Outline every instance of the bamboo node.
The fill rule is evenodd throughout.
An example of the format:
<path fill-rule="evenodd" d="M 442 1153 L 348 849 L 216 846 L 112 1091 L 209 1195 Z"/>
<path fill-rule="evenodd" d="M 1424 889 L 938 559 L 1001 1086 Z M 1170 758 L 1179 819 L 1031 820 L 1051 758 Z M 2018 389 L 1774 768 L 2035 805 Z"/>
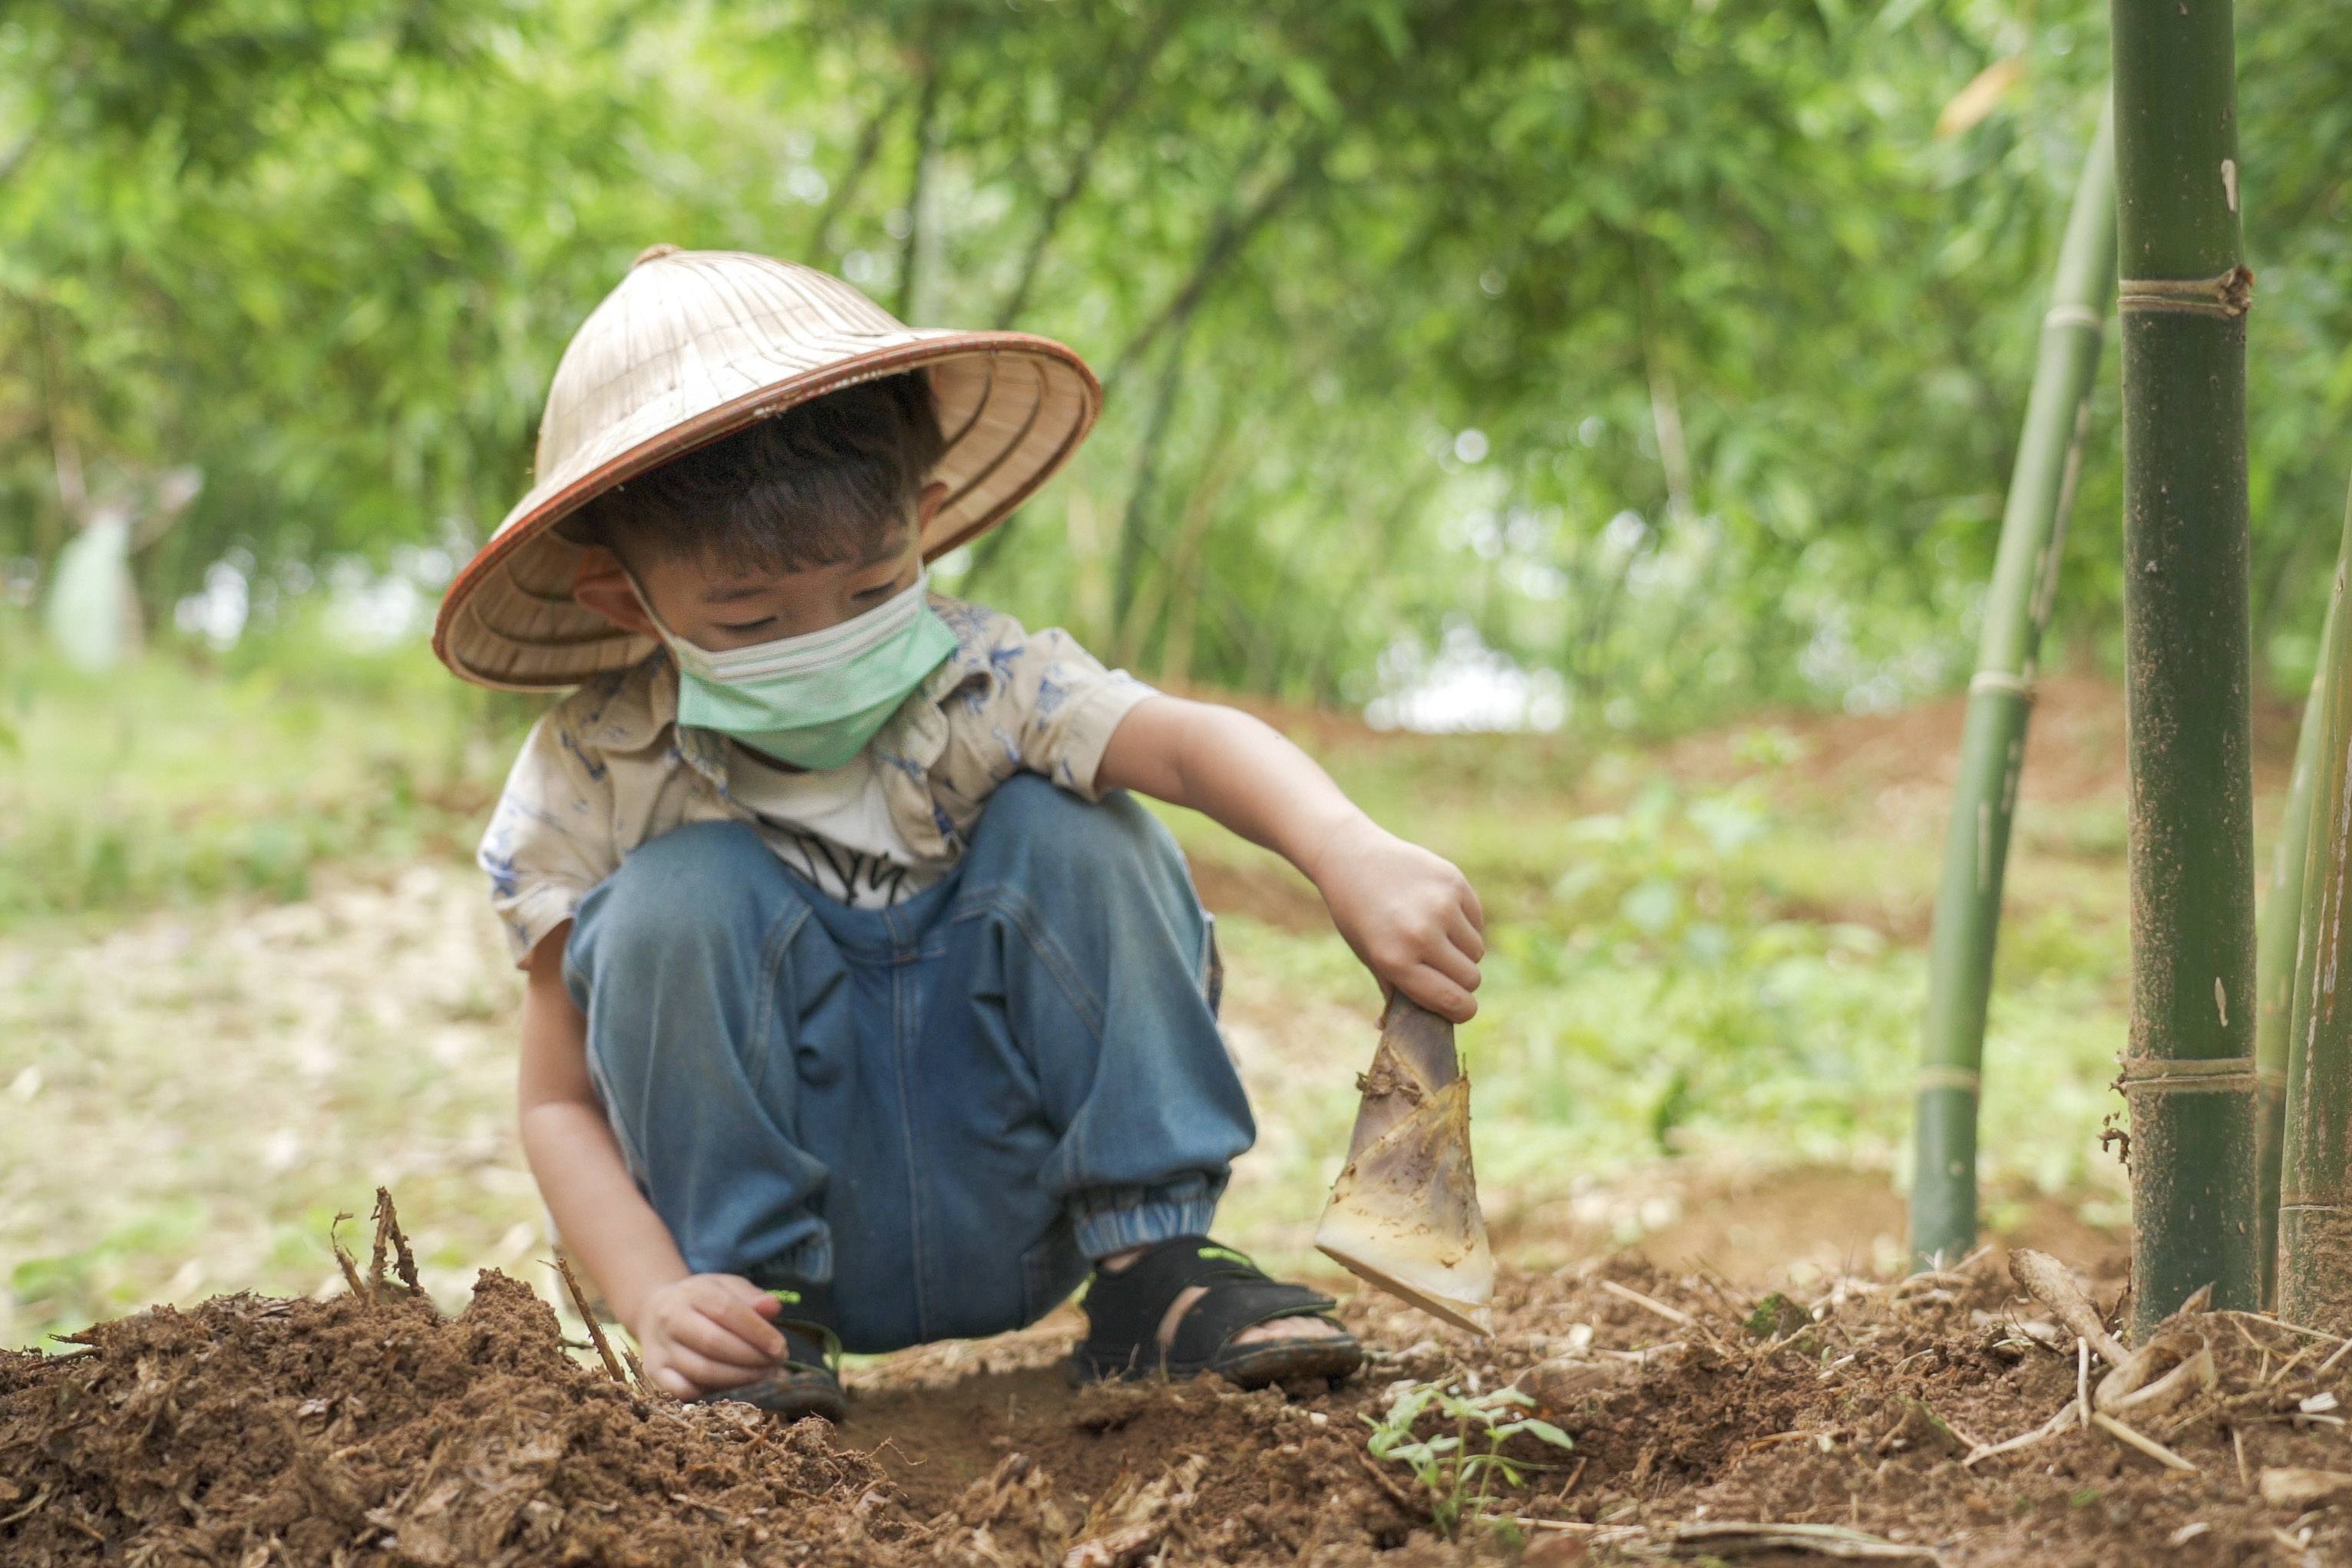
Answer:
<path fill-rule="evenodd" d="M 2036 700 L 2036 684 L 2029 677 L 1996 670 L 1980 670 L 1972 674 L 1968 690 L 1971 696 L 1985 693 L 2012 695 L 2030 704 Z"/>
<path fill-rule="evenodd" d="M 2132 1091 L 2209 1092 L 2246 1092 L 2255 1088 L 2259 1080 L 2256 1059 L 2251 1056 L 2204 1059 L 2126 1058 L 2117 1086 L 2127 1093 Z"/>
<path fill-rule="evenodd" d="M 2105 322 L 2104 315 L 2093 308 L 2079 304 L 2061 304 L 2051 307 L 2046 312 L 2042 323 L 2044 329 L 2073 328 L 2103 332 Z"/>
<path fill-rule="evenodd" d="M 2254 275 L 2252 269 L 2242 265 L 2215 277 L 2200 279 L 2123 279 L 2118 287 L 2118 308 L 2126 313 L 2188 313 L 2230 319 L 2243 318 L 2251 309 Z"/>
<path fill-rule="evenodd" d="M 1980 1075 L 1978 1071 L 1948 1064 L 1927 1064 L 1918 1070 L 1916 1087 L 1922 1092 L 1937 1090 L 1955 1090 L 1972 1094 L 1979 1093 Z"/>

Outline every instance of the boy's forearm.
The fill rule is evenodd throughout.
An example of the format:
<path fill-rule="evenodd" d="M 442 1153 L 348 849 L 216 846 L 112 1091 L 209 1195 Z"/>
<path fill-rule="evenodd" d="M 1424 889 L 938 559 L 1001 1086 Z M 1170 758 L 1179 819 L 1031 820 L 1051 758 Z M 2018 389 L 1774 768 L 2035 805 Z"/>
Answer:
<path fill-rule="evenodd" d="M 1484 914 L 1458 867 L 1384 831 L 1355 806 L 1314 760 L 1272 728 L 1235 710 L 1156 695 L 1132 707 L 1102 756 L 1097 783 L 1137 790 L 1202 811 L 1236 833 L 1285 856 L 1317 885 L 1341 936 L 1381 982 L 1458 1023 L 1475 1015 Z"/>
<path fill-rule="evenodd" d="M 1236 709 L 1157 696 L 1135 708 L 1106 750 L 1097 782 L 1127 788 L 1202 812 L 1240 836 L 1282 855 L 1319 884 L 1321 862 L 1350 831 L 1373 824 L 1315 761 L 1271 727 Z"/>
<path fill-rule="evenodd" d="M 622 1321 L 635 1325 L 646 1296 L 690 1272 L 668 1231 L 633 1181 L 586 1071 L 586 1019 L 561 984 L 561 962 L 569 925 L 548 937 L 531 956 L 522 1011 L 520 1132 L 526 1156 L 566 1251 L 585 1267 Z"/>
<path fill-rule="evenodd" d="M 668 1231 L 630 1178 L 600 1109 L 560 1102 L 530 1106 L 522 1116 L 522 1139 L 532 1171 L 567 1252 L 587 1270 L 621 1321 L 635 1326 L 646 1298 L 661 1287 L 688 1276 L 689 1270 Z"/>

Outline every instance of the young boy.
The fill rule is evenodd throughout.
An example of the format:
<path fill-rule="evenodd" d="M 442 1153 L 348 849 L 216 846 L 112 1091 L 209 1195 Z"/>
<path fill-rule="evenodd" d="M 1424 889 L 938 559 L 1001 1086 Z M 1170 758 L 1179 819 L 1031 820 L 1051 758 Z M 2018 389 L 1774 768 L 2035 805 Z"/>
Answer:
<path fill-rule="evenodd" d="M 1079 1376 L 1215 1371 L 1240 1384 L 1352 1373 L 1362 1354 L 1316 1291 L 1274 1281 L 1206 1234 L 1231 1164 L 1255 1129 L 1214 1022 L 1219 975 L 1213 933 L 1170 837 L 1125 791 L 1196 809 L 1298 865 L 1378 980 L 1457 1020 L 1470 1016 L 1482 948 L 1478 902 L 1453 865 L 1379 829 L 1295 746 L 1236 710 L 1164 695 L 1098 664 L 1066 636 L 927 591 L 925 562 L 1003 518 L 1070 455 L 1094 419 L 1100 391 L 1071 350 L 1027 334 L 910 331 L 831 277 L 763 257 L 654 247 L 581 329 L 556 371 L 539 444 L 539 483 L 448 591 L 435 648 L 466 679 L 520 689 L 578 685 L 530 732 L 479 852 L 528 982 L 522 1015 L 521 1138 L 554 1223 L 641 1345 L 648 1375 L 680 1397 L 740 1397 L 788 1414 L 843 1414 L 836 1357 L 1029 1323 L 1089 1278 Z"/>

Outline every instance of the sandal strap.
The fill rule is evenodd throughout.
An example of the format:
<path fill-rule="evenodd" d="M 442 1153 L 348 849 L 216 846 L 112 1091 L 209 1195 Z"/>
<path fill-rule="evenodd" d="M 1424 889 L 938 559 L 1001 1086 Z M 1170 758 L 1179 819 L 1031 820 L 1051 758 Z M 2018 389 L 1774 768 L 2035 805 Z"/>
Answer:
<path fill-rule="evenodd" d="M 1338 1304 L 1332 1298 L 1300 1286 L 1274 1281 L 1242 1253 L 1197 1234 L 1160 1242 L 1118 1273 L 1097 1272 L 1083 1302 L 1090 1322 L 1087 1354 L 1097 1362 L 1132 1361 L 1139 1368 L 1162 1360 L 1156 1343 L 1160 1325 L 1168 1310 L 1186 1290 L 1202 1285 L 1207 1291 L 1181 1318 L 1166 1358 L 1172 1364 L 1190 1366 L 1208 1362 L 1234 1333 L 1281 1317 L 1328 1312 Z"/>
<path fill-rule="evenodd" d="M 786 1342 L 785 1366 L 790 1367 L 806 1367 L 836 1375 L 841 1353 L 841 1343 L 831 1330 L 797 1322 L 788 1322 L 778 1325 Z"/>
<path fill-rule="evenodd" d="M 1333 1299 L 1300 1285 L 1273 1281 L 1253 1282 L 1222 1279 L 1209 1282 L 1206 1294 L 1181 1318 L 1168 1354 L 1171 1364 L 1186 1366 L 1211 1363 L 1235 1334 L 1257 1324 L 1290 1317 L 1323 1313 L 1337 1306 Z"/>

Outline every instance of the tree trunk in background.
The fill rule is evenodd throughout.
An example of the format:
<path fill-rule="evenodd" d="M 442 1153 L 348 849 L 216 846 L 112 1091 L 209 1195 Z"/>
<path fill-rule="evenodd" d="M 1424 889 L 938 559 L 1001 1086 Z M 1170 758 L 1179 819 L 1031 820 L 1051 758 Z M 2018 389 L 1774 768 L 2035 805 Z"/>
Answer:
<path fill-rule="evenodd" d="M 1979 1072 L 2008 847 L 2041 643 L 2051 612 L 2116 274 L 2116 203 L 2112 106 L 2103 113 L 2076 188 L 2042 331 L 2040 355 L 2011 480 L 1964 728 L 1959 770 L 1931 940 L 1929 988 L 1915 1122 L 1915 1176 L 1911 1198 L 1911 1251 L 1920 1268 L 1954 1261 L 1973 1247 L 1978 1228 L 1977 1144 Z"/>
<path fill-rule="evenodd" d="M 2253 883 L 2250 762 L 2250 646 L 2244 320 L 2252 280 L 2241 263 L 2231 0 L 2116 0 L 2112 7 L 2123 361 L 2126 668 L 2133 959 L 2131 1026 L 2122 1080 L 2133 1125 L 2130 1164 L 2135 1223 L 2131 1330 L 2141 1337 L 2199 1288 L 2210 1284 L 2216 1308 L 2255 1309 L 2262 1303 L 2258 1259 Z"/>
<path fill-rule="evenodd" d="M 929 208 L 934 200 L 935 175 L 940 137 L 939 124 L 940 84 L 940 68 L 936 58 L 927 58 L 918 107 L 905 210 L 908 227 L 900 247 L 900 273 L 893 313 L 903 322 L 913 325 L 928 322 L 932 256 L 937 249 L 937 236 Z"/>
<path fill-rule="evenodd" d="M 2256 1057 L 2259 1084 L 2257 1220 L 2264 1301 L 2276 1301 L 2278 1235 L 2291 1024 L 2297 981 L 2297 950 L 2314 797 L 2313 782 L 2321 750 L 2326 691 L 2337 611 L 2332 597 L 2321 641 L 2321 654 L 2304 711 L 2289 790 L 2283 807 L 2269 895 L 2262 904 L 2258 921 Z M 2345 569 L 2339 556 L 2338 582 Z"/>
<path fill-rule="evenodd" d="M 2300 829 L 2307 843 L 2301 872 L 2299 939 L 2295 941 L 2291 1022 L 2287 1032 L 2283 1170 L 2276 1218 L 2278 1311 L 2288 1321 L 2336 1332 L 2352 1320 L 2352 1186 L 2347 1169 L 2347 1132 L 2352 1132 L 2352 1013 L 2336 1006 L 2346 915 L 2347 865 L 2352 857 L 2352 684 L 2344 668 L 2352 639 L 2343 609 L 2348 556 L 2340 552 L 2315 694 L 2298 750 L 2297 786 L 2305 784 L 2304 753 L 2310 752 L 2307 810 L 2300 825 L 2290 819 L 2282 833 Z M 2347 507 L 2345 549 L 2352 549 L 2352 507 Z"/>

